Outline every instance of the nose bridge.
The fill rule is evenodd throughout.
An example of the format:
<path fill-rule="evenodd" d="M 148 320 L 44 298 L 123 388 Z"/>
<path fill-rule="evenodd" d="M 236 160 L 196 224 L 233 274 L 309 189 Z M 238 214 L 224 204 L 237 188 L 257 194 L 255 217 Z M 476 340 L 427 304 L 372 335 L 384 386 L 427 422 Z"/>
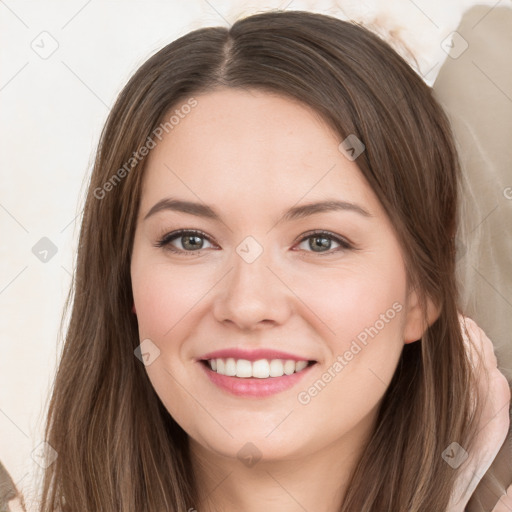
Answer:
<path fill-rule="evenodd" d="M 234 267 L 231 278 L 233 286 L 241 291 L 245 288 L 254 294 L 264 290 L 265 286 L 269 286 L 268 282 L 270 277 L 274 277 L 268 267 L 272 266 L 271 250 L 268 247 L 268 241 L 263 247 L 263 242 L 258 242 L 253 236 L 245 238 L 237 247 L 232 259 L 232 263 Z"/>
<path fill-rule="evenodd" d="M 272 255 L 272 251 L 253 237 L 249 236 L 244 239 L 236 248 L 230 262 L 232 269 L 224 282 L 222 293 L 217 297 L 215 307 L 215 315 L 219 321 L 230 321 L 245 329 L 255 327 L 262 322 L 266 323 L 270 321 L 281 324 L 289 313 L 289 298 L 285 287 L 276 276 L 272 268 L 277 266 Z"/>

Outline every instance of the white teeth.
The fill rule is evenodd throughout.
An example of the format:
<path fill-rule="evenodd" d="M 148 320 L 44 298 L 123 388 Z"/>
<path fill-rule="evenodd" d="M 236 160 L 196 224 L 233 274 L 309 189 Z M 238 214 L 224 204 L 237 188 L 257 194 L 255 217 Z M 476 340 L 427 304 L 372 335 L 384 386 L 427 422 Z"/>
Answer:
<path fill-rule="evenodd" d="M 236 375 L 239 377 L 252 377 L 252 365 L 250 361 L 241 359 L 237 361 L 236 366 Z"/>
<path fill-rule="evenodd" d="M 269 369 L 269 373 L 270 377 L 277 377 L 282 376 L 284 372 L 283 367 L 283 362 L 280 360 L 271 360 L 270 362 Z"/>
<path fill-rule="evenodd" d="M 230 376 L 235 376 L 237 371 L 236 366 L 236 362 L 234 358 L 229 358 L 226 360 L 225 367 L 225 375 Z"/>
<path fill-rule="evenodd" d="M 296 362 L 292 360 L 287 360 L 284 364 L 284 372 L 286 375 L 290 375 L 294 373 L 296 368 Z"/>
<path fill-rule="evenodd" d="M 263 359 L 261 360 L 257 360 L 252 363 L 252 376 L 258 378 L 268 378 L 270 375 L 270 365 L 268 360 Z"/>
<path fill-rule="evenodd" d="M 305 368 L 307 366 L 308 362 L 306 361 L 298 361 L 296 364 L 296 371 L 298 372 Z"/>
<path fill-rule="evenodd" d="M 229 358 L 225 359 L 218 358 L 207 361 L 211 369 L 222 375 L 231 376 L 235 376 L 241 378 L 259 378 L 280 377 L 284 375 L 290 375 L 294 373 L 299 372 L 308 366 L 308 361 L 301 361 L 274 359 L 270 360 L 262 359 L 252 362 L 250 360 Z"/>

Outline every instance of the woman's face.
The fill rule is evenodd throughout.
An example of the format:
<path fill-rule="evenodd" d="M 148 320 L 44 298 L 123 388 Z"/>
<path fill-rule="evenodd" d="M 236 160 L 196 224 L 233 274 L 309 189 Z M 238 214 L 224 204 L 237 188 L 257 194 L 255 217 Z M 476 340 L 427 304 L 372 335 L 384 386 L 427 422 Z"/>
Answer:
<path fill-rule="evenodd" d="M 131 261 L 132 286 L 147 375 L 166 409 L 204 452 L 218 456 L 237 457 L 256 456 L 269 460 L 299 458 L 319 451 L 353 448 L 370 432 L 379 404 L 395 370 L 403 345 L 420 337 L 414 294 L 406 294 L 406 275 L 400 247 L 387 216 L 353 160 L 339 149 L 341 141 L 310 109 L 290 99 L 254 90 L 221 89 L 195 97 L 197 104 L 182 116 L 149 153 Z M 318 207 L 305 206 L 329 201 L 341 203 Z M 206 359 L 214 359 L 219 373 L 211 369 Z M 178 230 L 200 231 L 204 234 L 177 234 Z"/>

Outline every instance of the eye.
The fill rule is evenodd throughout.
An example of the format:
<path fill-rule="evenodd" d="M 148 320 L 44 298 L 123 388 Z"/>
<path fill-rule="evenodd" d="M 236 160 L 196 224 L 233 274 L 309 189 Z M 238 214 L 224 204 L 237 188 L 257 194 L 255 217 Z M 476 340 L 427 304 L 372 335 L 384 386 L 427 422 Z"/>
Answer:
<path fill-rule="evenodd" d="M 307 247 L 312 250 L 309 252 L 324 253 L 331 254 L 339 251 L 354 249 L 353 245 L 343 238 L 326 231 L 315 231 L 308 233 L 302 237 L 300 244 L 304 243 L 309 240 Z M 333 241 L 340 246 L 330 251 Z"/>
<path fill-rule="evenodd" d="M 204 247 L 204 239 L 211 243 L 210 238 L 203 232 L 195 230 L 178 230 L 165 235 L 154 245 L 157 247 L 164 248 L 172 252 L 184 254 L 199 253 Z M 176 247 L 171 244 L 176 240 L 178 240 L 182 248 Z"/>
<path fill-rule="evenodd" d="M 164 235 L 159 241 L 154 244 L 155 247 L 163 248 L 172 252 L 181 254 L 196 255 L 200 253 L 203 249 L 208 248 L 204 246 L 204 239 L 208 243 L 212 244 L 210 237 L 201 231 L 195 230 L 178 230 Z M 309 240 L 308 247 L 311 251 L 301 248 L 307 252 L 313 252 L 321 255 L 326 254 L 331 254 L 345 250 L 355 249 L 353 245 L 343 238 L 327 231 L 314 231 L 304 234 L 299 242 L 299 246 Z M 176 241 L 179 241 L 181 247 L 177 247 L 172 244 Z M 333 249 L 331 248 L 333 242 L 340 246 Z"/>

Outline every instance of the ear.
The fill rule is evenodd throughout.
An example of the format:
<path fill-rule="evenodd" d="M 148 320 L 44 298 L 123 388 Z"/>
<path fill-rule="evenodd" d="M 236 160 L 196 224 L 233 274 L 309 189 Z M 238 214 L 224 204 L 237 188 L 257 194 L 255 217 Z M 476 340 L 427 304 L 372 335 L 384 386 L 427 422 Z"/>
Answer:
<path fill-rule="evenodd" d="M 436 306 L 430 298 L 427 299 L 427 313 L 428 323 L 426 323 L 423 314 L 419 301 L 418 295 L 415 290 L 411 290 L 408 295 L 406 309 L 405 321 L 403 334 L 404 338 L 404 343 L 411 343 L 420 339 L 429 326 L 433 324 L 440 314 L 441 309 L 440 306 Z"/>

